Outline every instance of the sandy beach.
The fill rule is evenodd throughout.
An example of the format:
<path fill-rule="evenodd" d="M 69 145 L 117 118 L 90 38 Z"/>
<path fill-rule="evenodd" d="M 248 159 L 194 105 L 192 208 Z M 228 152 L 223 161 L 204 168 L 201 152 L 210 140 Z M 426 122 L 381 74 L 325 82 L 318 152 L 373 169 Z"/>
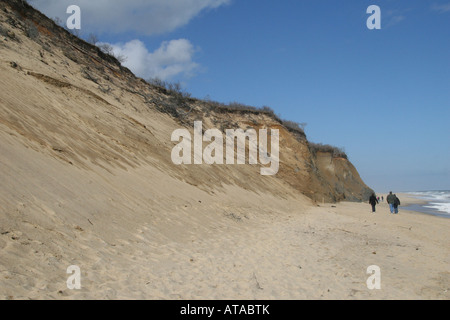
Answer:
<path fill-rule="evenodd" d="M 0 299 L 245 299 L 450 299 L 450 277 L 449 263 L 450 241 L 448 234 L 450 220 L 401 210 L 399 215 L 391 215 L 386 204 L 380 204 L 375 214 L 371 213 L 370 205 L 363 203 L 313 204 L 304 199 L 283 199 L 251 192 L 245 193 L 230 186 L 223 194 L 209 195 L 203 193 L 186 195 L 185 201 L 173 200 L 173 211 L 158 215 L 152 214 L 150 219 L 138 214 L 139 208 L 131 208 L 135 220 L 121 221 L 119 215 L 95 216 L 88 221 L 84 218 L 64 225 L 55 216 L 53 223 L 61 223 L 48 230 L 47 235 L 32 231 L 42 227 L 29 222 L 19 230 L 6 230 L 3 223 L 0 239 L 3 257 L 0 264 Z M 81 290 L 68 290 L 66 268 L 75 264 L 81 268 Z M 369 290 L 366 283 L 369 276 L 366 269 L 372 265 L 379 266 L 381 271 L 381 290 Z M 415 201 L 402 195 L 404 202 Z M 189 198 L 202 199 L 193 203 Z"/>

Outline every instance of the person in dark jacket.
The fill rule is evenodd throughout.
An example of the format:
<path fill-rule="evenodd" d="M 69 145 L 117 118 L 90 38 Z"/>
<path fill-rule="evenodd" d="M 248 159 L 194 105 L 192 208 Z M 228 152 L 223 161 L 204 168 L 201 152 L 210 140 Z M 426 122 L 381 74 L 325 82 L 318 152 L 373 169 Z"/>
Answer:
<path fill-rule="evenodd" d="M 392 213 L 394 213 L 395 207 L 394 209 L 394 204 L 396 196 L 391 192 L 393 191 L 390 191 L 389 195 L 387 196 L 387 200 L 386 198 L 388 204 L 389 204 L 391 214 Z"/>
<path fill-rule="evenodd" d="M 372 208 L 372 213 L 375 213 L 376 211 L 376 204 L 380 203 L 379 202 L 375 194 L 373 193 L 369 199 L 369 204 L 371 204 Z"/>
<path fill-rule="evenodd" d="M 395 196 L 393 207 L 394 205 L 394 213 L 397 214 L 398 214 L 398 208 L 400 205 L 400 201 L 398 197 L 394 194 L 394 198 Z"/>

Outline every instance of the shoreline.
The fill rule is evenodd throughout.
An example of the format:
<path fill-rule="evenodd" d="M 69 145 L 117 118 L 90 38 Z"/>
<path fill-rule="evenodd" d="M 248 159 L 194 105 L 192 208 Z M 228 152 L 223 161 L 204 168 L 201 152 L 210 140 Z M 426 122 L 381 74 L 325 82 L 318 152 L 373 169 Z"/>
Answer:
<path fill-rule="evenodd" d="M 434 216 L 447 219 L 450 219 L 450 214 L 443 212 L 438 211 L 435 209 L 423 207 L 426 205 L 430 204 L 431 202 L 425 199 L 421 199 L 409 193 L 401 192 L 400 193 L 396 193 L 399 198 L 401 202 L 401 207 L 400 205 L 399 210 L 405 210 L 413 214 L 422 214 Z M 380 202 L 380 204 L 386 204 L 386 198 L 388 193 L 377 193 L 375 194 L 384 196 L 384 202 Z"/>

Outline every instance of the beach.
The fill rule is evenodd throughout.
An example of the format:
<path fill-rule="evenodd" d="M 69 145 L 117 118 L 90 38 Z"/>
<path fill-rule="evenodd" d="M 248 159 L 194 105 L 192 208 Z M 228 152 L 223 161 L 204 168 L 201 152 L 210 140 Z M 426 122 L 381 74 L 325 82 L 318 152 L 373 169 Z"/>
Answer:
<path fill-rule="evenodd" d="M 210 195 L 190 193 L 173 202 L 173 211 L 154 215 L 144 223 L 143 216 L 131 215 L 126 223 L 117 221 L 119 216 L 112 213 L 107 217 L 96 217 L 80 227 L 81 222 L 69 226 L 57 223 L 47 236 L 23 230 L 5 233 L 4 228 L 0 240 L 3 258 L 1 262 L 0 299 L 172 299 L 178 300 L 215 299 L 267 299 L 271 300 L 330 299 L 449 299 L 450 279 L 449 260 L 450 254 L 449 219 L 400 210 L 399 215 L 391 215 L 385 203 L 377 206 L 377 212 L 373 215 L 369 204 L 363 203 L 314 204 L 303 198 L 280 198 L 251 192 L 245 193 L 235 187 L 227 187 L 223 194 Z M 81 290 L 68 290 L 66 268 L 76 264 L 81 270 Z M 369 290 L 367 284 L 368 266 L 379 266 L 381 274 L 381 289 Z M 200 198 L 201 202 L 184 202 L 190 197 Z M 404 203 L 417 201 L 402 196 Z"/>

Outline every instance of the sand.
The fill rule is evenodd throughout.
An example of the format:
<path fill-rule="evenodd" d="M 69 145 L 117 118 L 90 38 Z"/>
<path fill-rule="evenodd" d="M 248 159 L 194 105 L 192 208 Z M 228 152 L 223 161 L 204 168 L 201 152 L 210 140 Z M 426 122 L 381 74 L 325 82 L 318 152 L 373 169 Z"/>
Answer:
<path fill-rule="evenodd" d="M 155 187 L 155 193 L 173 199 L 172 206 L 164 211 L 148 213 L 130 205 L 129 212 L 134 213 L 124 218 L 112 208 L 126 205 L 102 205 L 104 210 L 83 217 L 61 218 L 50 208 L 46 208 L 48 221 L 32 221 L 26 203 L 17 208 L 16 214 L 22 215 L 23 224 L 11 230 L 2 224 L 0 243 L 2 258 L 0 262 L 0 299 L 245 299 L 450 299 L 450 259 L 449 219 L 401 210 L 399 215 L 391 215 L 386 204 L 380 204 L 375 214 L 371 213 L 370 205 L 362 203 L 313 204 L 302 198 L 296 199 L 289 197 L 282 199 L 266 194 L 246 193 L 237 187 L 228 186 L 218 193 L 210 194 L 200 191 L 196 194 L 180 181 L 167 181 L 167 186 L 177 186 L 178 196 L 164 186 Z M 122 176 L 118 175 L 109 183 L 129 187 L 130 175 L 138 193 L 140 181 L 150 178 L 147 173 L 138 170 Z M 66 268 L 75 264 L 81 269 L 81 290 L 69 290 L 66 284 Z M 367 268 L 372 265 L 380 266 L 381 273 L 381 290 L 368 290 L 366 283 L 368 277 Z M 151 198 L 152 207 L 167 203 L 167 199 Z M 91 189 L 86 193 L 97 191 L 93 181 Z M 408 202 L 405 195 L 401 195 L 404 203 Z"/>

